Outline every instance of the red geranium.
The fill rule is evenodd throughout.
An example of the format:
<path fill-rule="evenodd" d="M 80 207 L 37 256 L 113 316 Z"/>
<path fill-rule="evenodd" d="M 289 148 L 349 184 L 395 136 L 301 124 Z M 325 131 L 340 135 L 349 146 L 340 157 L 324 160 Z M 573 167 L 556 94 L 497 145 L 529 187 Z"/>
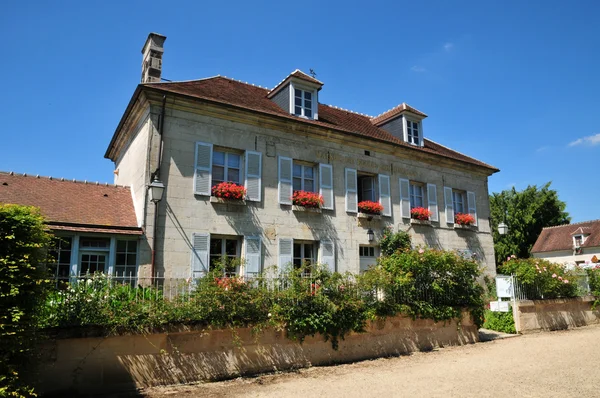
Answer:
<path fill-rule="evenodd" d="M 369 201 L 362 201 L 357 204 L 359 205 L 358 206 L 359 212 L 367 214 L 379 215 L 382 213 L 383 209 L 383 205 L 377 202 Z"/>
<path fill-rule="evenodd" d="M 476 222 L 475 221 L 474 217 L 470 214 L 464 213 L 456 213 L 455 218 L 455 222 L 460 225 L 463 225 L 468 226 L 472 225 Z"/>
<path fill-rule="evenodd" d="M 320 208 L 324 203 L 323 196 L 317 193 L 304 191 L 294 191 L 292 198 L 293 205 L 301 206 L 311 208 Z"/>
<path fill-rule="evenodd" d="M 431 211 L 428 209 L 421 207 L 416 207 L 411 209 L 411 218 L 418 220 L 422 220 L 424 221 L 428 220 L 431 216 Z"/>
<path fill-rule="evenodd" d="M 217 185 L 212 187 L 212 195 L 218 198 L 227 199 L 237 200 L 241 200 L 245 198 L 246 194 L 246 189 L 242 186 L 234 183 L 226 182 L 222 182 Z"/>

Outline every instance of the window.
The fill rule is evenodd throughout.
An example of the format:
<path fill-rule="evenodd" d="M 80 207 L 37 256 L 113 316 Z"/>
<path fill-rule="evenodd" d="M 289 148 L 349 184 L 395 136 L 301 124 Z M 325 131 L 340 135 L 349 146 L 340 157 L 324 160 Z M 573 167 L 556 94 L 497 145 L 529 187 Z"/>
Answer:
<path fill-rule="evenodd" d="M 578 235 L 574 236 L 574 242 L 576 247 L 580 247 L 583 243 L 583 236 L 581 235 Z"/>
<path fill-rule="evenodd" d="M 359 246 L 359 268 L 360 274 L 375 266 L 376 264 L 376 248 L 372 246 Z"/>
<path fill-rule="evenodd" d="M 411 209 L 418 207 L 424 207 L 424 197 L 423 192 L 424 190 L 422 185 L 418 183 L 410 182 L 409 188 L 410 198 L 410 205 Z"/>
<path fill-rule="evenodd" d="M 212 186 L 215 186 L 223 182 L 230 182 L 240 184 L 241 180 L 240 166 L 241 164 L 241 155 L 236 153 L 213 150 L 212 175 Z"/>
<path fill-rule="evenodd" d="M 419 123 L 414 121 L 408 120 L 406 121 L 407 127 L 407 134 L 408 142 L 415 145 L 420 145 L 419 128 Z"/>
<path fill-rule="evenodd" d="M 460 191 L 457 191 L 453 190 L 452 193 L 453 206 L 454 210 L 454 214 L 459 213 L 465 213 L 465 207 L 464 192 Z"/>
<path fill-rule="evenodd" d="M 298 191 L 300 190 L 310 192 L 316 192 L 315 175 L 315 169 L 313 166 L 301 164 L 294 162 L 293 167 L 293 190 Z"/>
<path fill-rule="evenodd" d="M 117 240 L 116 251 L 115 276 L 120 277 L 136 277 L 137 273 L 137 241 L 133 240 Z"/>
<path fill-rule="evenodd" d="M 312 92 L 296 88 L 294 90 L 294 114 L 298 116 L 302 116 L 308 118 L 312 118 L 313 114 L 312 109 L 312 103 L 313 101 L 312 96 Z"/>
<path fill-rule="evenodd" d="M 375 247 L 371 246 L 360 246 L 359 249 L 359 256 L 362 257 L 375 257 Z"/>
<path fill-rule="evenodd" d="M 60 279 L 68 279 L 70 274 L 71 253 L 72 243 L 72 237 L 60 237 L 55 239 L 53 247 L 49 250 L 49 254 L 51 258 L 55 261 L 51 266 L 55 267 L 54 272 L 55 278 Z"/>
<path fill-rule="evenodd" d="M 84 275 L 93 274 L 97 272 L 104 273 L 107 262 L 107 257 L 108 253 L 90 252 L 82 252 L 80 256 L 81 269 L 80 270 L 80 275 Z"/>
<path fill-rule="evenodd" d="M 211 269 L 224 261 L 224 268 L 223 270 L 226 275 L 235 274 L 239 274 L 239 261 L 237 261 L 240 257 L 240 250 L 239 239 L 236 237 L 217 237 L 211 236 L 210 243 L 210 267 Z"/>
<path fill-rule="evenodd" d="M 294 241 L 293 248 L 293 264 L 295 268 L 299 268 L 303 266 L 314 264 L 316 261 L 316 251 L 314 242 L 302 242 Z"/>
<path fill-rule="evenodd" d="M 110 239 L 106 238 L 83 238 L 83 236 L 80 240 L 80 248 L 85 249 L 87 248 L 92 249 L 109 249 L 110 243 Z"/>
<path fill-rule="evenodd" d="M 371 175 L 361 175 L 359 174 L 357 178 L 358 188 L 358 202 L 367 201 L 377 201 L 377 197 L 375 187 L 375 177 Z"/>

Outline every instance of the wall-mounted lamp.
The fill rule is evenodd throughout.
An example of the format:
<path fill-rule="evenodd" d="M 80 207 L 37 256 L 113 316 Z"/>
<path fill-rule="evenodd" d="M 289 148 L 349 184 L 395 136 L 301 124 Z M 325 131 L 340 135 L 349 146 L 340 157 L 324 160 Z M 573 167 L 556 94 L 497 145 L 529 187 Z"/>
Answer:
<path fill-rule="evenodd" d="M 367 232 L 368 242 L 371 243 L 373 242 L 374 238 L 374 232 L 370 227 Z"/>
<path fill-rule="evenodd" d="M 162 200 L 163 195 L 165 187 L 163 183 L 157 178 L 155 178 L 149 186 L 150 196 L 150 200 L 155 203 L 156 203 Z"/>
<path fill-rule="evenodd" d="M 508 226 L 503 222 L 498 225 L 498 232 L 500 235 L 504 235 L 508 233 Z"/>

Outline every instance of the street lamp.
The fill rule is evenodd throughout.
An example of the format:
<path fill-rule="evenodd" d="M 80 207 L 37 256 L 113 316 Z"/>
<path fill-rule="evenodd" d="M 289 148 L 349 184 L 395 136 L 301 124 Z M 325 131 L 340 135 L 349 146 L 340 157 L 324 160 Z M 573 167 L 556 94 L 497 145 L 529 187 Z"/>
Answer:
<path fill-rule="evenodd" d="M 153 203 L 157 204 L 156 203 L 162 200 L 163 195 L 165 187 L 163 183 L 157 178 L 155 177 L 151 184 L 149 186 L 150 195 L 150 199 Z"/>
<path fill-rule="evenodd" d="M 368 240 L 369 243 L 372 243 L 374 239 L 374 232 L 370 227 L 367 232 Z"/>
<path fill-rule="evenodd" d="M 503 222 L 501 222 L 498 226 L 498 232 L 500 235 L 504 235 L 508 233 L 508 225 L 507 225 Z"/>

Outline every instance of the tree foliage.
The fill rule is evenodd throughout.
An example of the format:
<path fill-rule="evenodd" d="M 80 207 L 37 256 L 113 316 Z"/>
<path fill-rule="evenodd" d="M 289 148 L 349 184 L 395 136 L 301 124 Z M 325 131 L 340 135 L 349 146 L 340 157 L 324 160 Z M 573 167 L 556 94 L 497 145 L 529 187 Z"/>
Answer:
<path fill-rule="evenodd" d="M 28 396 L 33 394 L 31 389 L 22 384 L 19 377 L 31 356 L 30 350 L 34 343 L 38 311 L 45 299 L 46 286 L 44 282 L 46 275 L 45 265 L 47 248 L 50 242 L 50 236 L 45 230 L 43 218 L 35 208 L 15 205 L 0 204 L 0 396 Z"/>
<path fill-rule="evenodd" d="M 497 264 L 501 264 L 508 256 L 515 255 L 520 258 L 528 258 L 535 242 L 544 227 L 567 224 L 571 221 L 569 215 L 565 210 L 567 205 L 558 198 L 557 190 L 550 189 L 551 181 L 539 188 L 535 185 L 529 186 L 522 191 L 516 191 L 514 187 L 509 190 L 505 190 L 499 193 L 493 193 L 490 197 L 490 216 Z M 508 234 L 500 236 L 496 227 L 501 222 L 507 223 L 509 230 Z"/>

